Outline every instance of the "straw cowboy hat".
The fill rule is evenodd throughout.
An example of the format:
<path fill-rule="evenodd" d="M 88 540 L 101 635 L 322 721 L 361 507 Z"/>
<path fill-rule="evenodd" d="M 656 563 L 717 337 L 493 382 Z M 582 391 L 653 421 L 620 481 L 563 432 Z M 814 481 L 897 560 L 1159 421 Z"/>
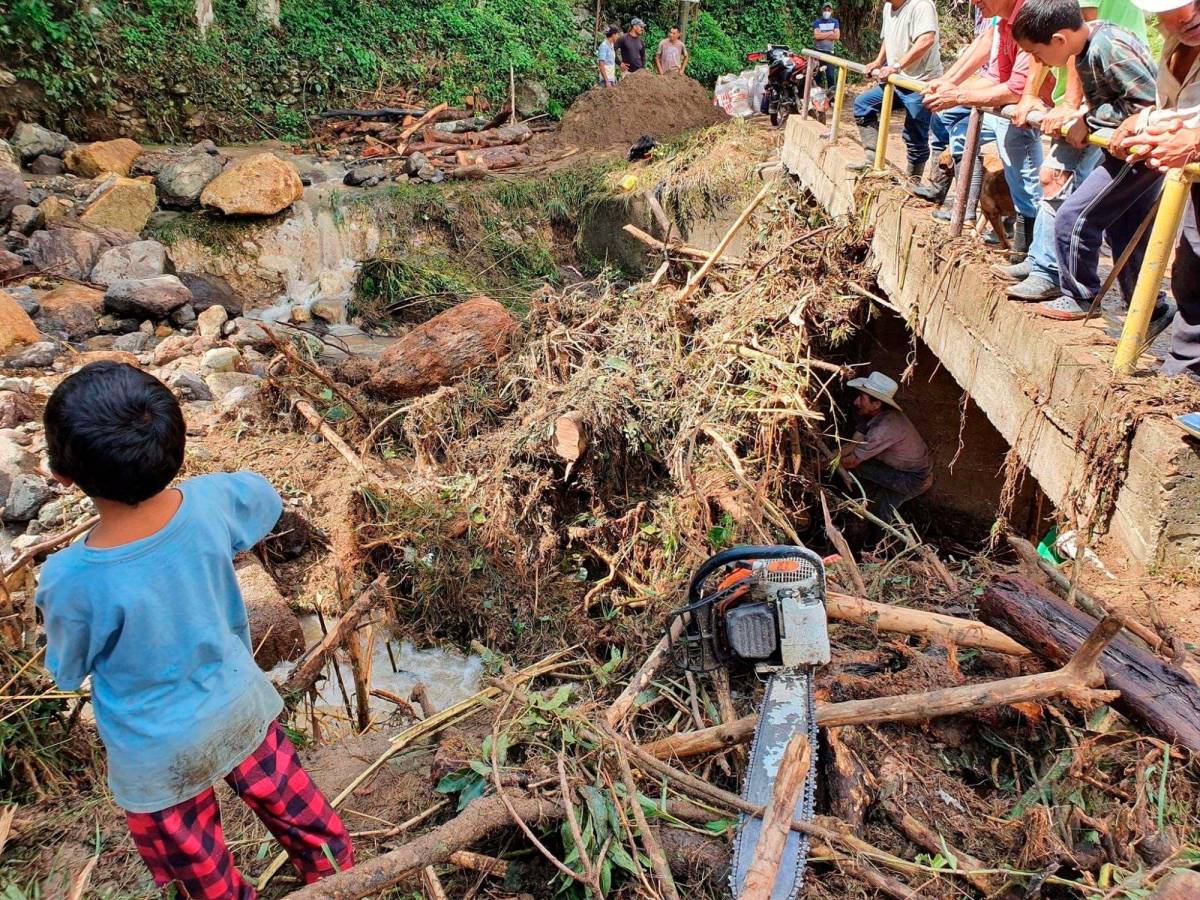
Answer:
<path fill-rule="evenodd" d="M 1154 14 L 1171 11 L 1187 5 L 1191 0 L 1132 0 L 1134 6 L 1144 12 Z"/>
<path fill-rule="evenodd" d="M 898 388 L 897 382 L 880 372 L 873 371 L 865 378 L 856 378 L 849 381 L 848 386 L 877 399 L 897 410 L 903 411 L 894 398 Z"/>

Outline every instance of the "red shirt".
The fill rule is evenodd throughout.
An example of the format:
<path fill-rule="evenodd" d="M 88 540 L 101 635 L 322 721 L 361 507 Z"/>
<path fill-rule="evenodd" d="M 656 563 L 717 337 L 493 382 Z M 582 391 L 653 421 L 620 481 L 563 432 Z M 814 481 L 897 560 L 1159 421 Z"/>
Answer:
<path fill-rule="evenodd" d="M 1029 54 L 1021 50 L 1013 36 L 1012 24 L 1026 0 L 1017 0 L 1008 16 L 1000 18 L 997 24 L 999 38 L 997 52 L 986 68 L 986 74 L 998 83 L 1004 83 L 1016 95 L 1021 95 L 1028 79 L 1032 60 Z M 1048 74 L 1039 93 L 1044 102 L 1050 103 L 1055 83 L 1054 75 Z"/>

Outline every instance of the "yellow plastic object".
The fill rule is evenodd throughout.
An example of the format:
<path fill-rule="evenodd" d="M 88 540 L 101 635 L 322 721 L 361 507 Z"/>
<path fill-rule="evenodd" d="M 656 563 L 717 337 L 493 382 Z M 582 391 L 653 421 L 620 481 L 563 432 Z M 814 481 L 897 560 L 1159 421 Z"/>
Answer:
<path fill-rule="evenodd" d="M 1158 212 L 1151 230 L 1144 258 L 1116 352 L 1113 367 L 1116 374 L 1126 376 L 1133 372 L 1143 347 L 1167 263 L 1174 246 L 1189 198 L 1190 182 L 1181 170 L 1172 170 L 1165 179 Z"/>
<path fill-rule="evenodd" d="M 629 192 L 636 188 L 638 180 L 636 175 L 631 173 L 622 177 L 618 183 L 618 186 L 622 192 Z"/>

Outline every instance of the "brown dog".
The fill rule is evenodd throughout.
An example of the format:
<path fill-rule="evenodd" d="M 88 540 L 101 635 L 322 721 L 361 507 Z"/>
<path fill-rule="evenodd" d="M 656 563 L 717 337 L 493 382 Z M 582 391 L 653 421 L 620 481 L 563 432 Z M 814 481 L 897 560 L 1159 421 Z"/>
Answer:
<path fill-rule="evenodd" d="M 981 149 L 983 168 L 983 178 L 978 205 L 981 216 L 977 221 L 976 232 L 981 233 L 984 221 L 990 225 L 998 237 L 1002 248 L 1009 249 L 1009 242 L 1003 221 L 1005 217 L 1015 216 L 1016 212 L 1005 180 L 1003 165 L 994 146 L 990 144 Z M 938 165 L 943 171 L 952 174 L 954 166 L 950 149 L 945 149 L 939 156 Z"/>

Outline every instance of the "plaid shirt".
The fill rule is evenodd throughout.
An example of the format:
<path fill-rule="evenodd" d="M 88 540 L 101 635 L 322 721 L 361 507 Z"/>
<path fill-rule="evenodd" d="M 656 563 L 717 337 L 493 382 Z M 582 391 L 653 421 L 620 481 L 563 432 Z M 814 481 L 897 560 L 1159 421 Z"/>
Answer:
<path fill-rule="evenodd" d="M 1155 104 L 1157 68 L 1148 48 L 1130 32 L 1108 22 L 1097 21 L 1089 23 L 1090 37 L 1075 61 L 1089 109 L 1086 120 L 1091 129 L 1114 128 L 1127 117 Z"/>

